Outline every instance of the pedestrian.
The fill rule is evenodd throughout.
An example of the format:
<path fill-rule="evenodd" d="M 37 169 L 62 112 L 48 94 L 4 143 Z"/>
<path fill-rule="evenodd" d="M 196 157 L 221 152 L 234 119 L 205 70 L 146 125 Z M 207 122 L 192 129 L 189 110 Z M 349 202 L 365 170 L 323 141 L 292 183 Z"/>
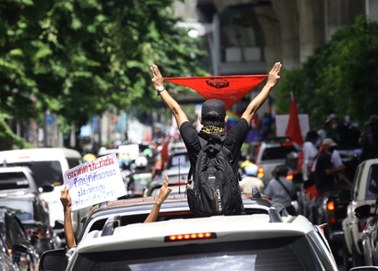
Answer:
<path fill-rule="evenodd" d="M 349 116 L 345 116 L 344 122 L 340 121 L 339 117 L 334 113 L 327 116 L 326 123 L 328 126 L 327 137 L 333 139 L 338 145 L 339 149 L 355 149 L 360 147 L 359 139 L 361 132 L 356 126 L 352 124 Z"/>
<path fill-rule="evenodd" d="M 264 194 L 274 203 L 278 203 L 285 207 L 285 208 L 290 215 L 297 215 L 296 208 L 292 205 L 292 201 L 296 199 L 296 191 L 294 183 L 286 178 L 290 169 L 284 165 L 278 165 L 272 173 L 273 177 L 268 183 L 264 190 Z"/>
<path fill-rule="evenodd" d="M 333 139 L 329 138 L 325 138 L 320 146 L 316 161 L 313 166 L 315 175 L 315 183 L 319 196 L 324 196 L 326 192 L 340 188 L 339 187 L 339 183 L 349 188 L 351 187 L 350 181 L 346 178 L 345 171 L 345 166 L 342 161 L 339 152 L 334 148 L 338 145 Z"/>
<path fill-rule="evenodd" d="M 61 191 L 60 200 L 63 206 L 64 216 L 64 231 L 66 242 L 66 247 L 69 249 L 77 246 L 76 242 L 74 230 L 73 228 L 71 215 L 72 209 L 72 202 L 68 187 L 66 184 Z M 160 209 L 161 206 L 168 196 L 172 190 L 172 188 L 168 186 L 168 178 L 169 177 L 165 176 L 162 187 L 160 189 L 158 197 L 156 199 L 150 212 L 144 221 L 144 223 L 148 223 L 153 222 L 157 220 Z"/>
<path fill-rule="evenodd" d="M 265 85 L 260 92 L 248 105 L 237 124 L 227 130 L 225 129 L 227 120 L 225 103 L 221 100 L 215 99 L 206 100 L 202 105 L 200 122 L 203 126 L 199 132 L 192 126 L 186 114 L 176 100 L 168 92 L 164 85 L 164 79 L 160 72 L 159 68 L 155 64 L 150 67 L 152 75 L 152 82 L 155 89 L 162 100 L 171 111 L 174 116 L 182 138 L 186 146 L 189 156 L 192 171 L 194 171 L 196 165 L 197 157 L 201 150 L 201 145 L 199 137 L 205 140 L 214 139 L 222 137 L 222 145 L 228 149 L 233 159 L 231 165 L 234 173 L 239 172 L 239 167 L 240 151 L 243 143 L 249 131 L 252 119 L 257 111 L 268 97 L 272 89 L 277 83 L 280 77 L 279 75 L 282 65 L 280 62 L 276 62 L 270 71 Z M 241 194 L 240 196 L 240 204 L 241 202 Z"/>
<path fill-rule="evenodd" d="M 264 183 L 261 179 L 257 177 L 258 173 L 258 166 L 252 163 L 245 166 L 243 171 L 244 175 L 243 174 L 241 180 L 239 183 L 241 191 L 241 193 L 252 194 L 252 189 L 253 187 L 257 188 L 260 192 L 263 192 L 264 188 Z"/>
<path fill-rule="evenodd" d="M 311 169 L 317 155 L 318 151 L 317 146 L 316 148 L 316 143 L 319 137 L 317 132 L 315 131 L 310 131 L 306 134 L 305 141 L 302 147 L 303 157 L 303 163 L 301 168 L 302 170 L 302 174 L 303 182 L 305 183 L 308 181 L 312 182 L 311 177 L 312 171 Z M 310 186 L 314 183 L 309 183 Z"/>
<path fill-rule="evenodd" d="M 317 131 L 309 131 L 306 135 L 304 143 L 302 147 L 302 152 L 303 158 L 301 167 L 303 183 L 303 192 L 309 195 L 310 200 L 311 199 L 317 196 L 315 184 L 315 180 L 313 168 L 313 164 L 317 156 L 318 152 L 316 144 L 319 137 Z"/>

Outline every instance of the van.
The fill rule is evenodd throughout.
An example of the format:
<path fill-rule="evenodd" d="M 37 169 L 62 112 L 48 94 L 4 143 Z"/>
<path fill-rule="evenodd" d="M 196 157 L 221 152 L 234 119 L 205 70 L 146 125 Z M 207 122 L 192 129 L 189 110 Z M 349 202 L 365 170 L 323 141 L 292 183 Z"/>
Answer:
<path fill-rule="evenodd" d="M 64 182 L 64 175 L 65 171 L 78 165 L 81 163 L 82 159 L 81 153 L 73 149 L 63 148 L 32 148 L 30 149 L 23 149 L 0 151 L 0 167 L 21 166 L 26 166 L 30 168 L 33 173 L 35 181 L 40 192 L 40 196 L 47 204 L 49 210 L 51 227 L 54 227 L 55 221 L 59 220 L 63 221 L 64 219 L 63 208 L 60 199 L 60 195 Z M 78 229 L 80 222 L 79 213 L 73 212 L 73 220 L 74 230 Z"/>

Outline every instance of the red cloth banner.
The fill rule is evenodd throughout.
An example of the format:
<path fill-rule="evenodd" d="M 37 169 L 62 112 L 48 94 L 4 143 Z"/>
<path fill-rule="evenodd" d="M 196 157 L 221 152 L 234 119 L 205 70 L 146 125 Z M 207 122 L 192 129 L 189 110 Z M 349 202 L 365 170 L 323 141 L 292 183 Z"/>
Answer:
<path fill-rule="evenodd" d="M 292 95 L 291 101 L 289 118 L 288 123 L 285 134 L 286 136 L 291 137 L 292 140 L 301 146 L 303 145 L 303 140 L 300 126 L 298 113 L 297 108 L 297 104 L 295 99 Z"/>
<path fill-rule="evenodd" d="M 163 79 L 166 81 L 171 82 L 171 83 L 188 87 L 194 90 L 205 98 L 205 100 L 212 99 L 219 99 L 225 102 L 227 108 L 230 108 L 233 104 L 237 102 L 247 94 L 257 87 L 261 82 L 267 78 L 267 75 L 235 75 L 231 76 L 220 76 L 198 77 L 167 77 Z"/>

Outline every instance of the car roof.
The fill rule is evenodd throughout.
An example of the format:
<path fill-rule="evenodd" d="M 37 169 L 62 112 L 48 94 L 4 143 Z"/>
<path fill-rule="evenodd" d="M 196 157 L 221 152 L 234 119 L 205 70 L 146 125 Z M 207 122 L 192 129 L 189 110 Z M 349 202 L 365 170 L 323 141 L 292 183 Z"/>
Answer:
<path fill-rule="evenodd" d="M 101 231 L 103 232 L 96 231 L 87 236 L 83 242 L 79 243 L 78 249 L 80 253 L 100 251 L 109 251 L 123 249 L 135 249 L 157 247 L 174 245 L 174 243 L 164 243 L 165 238 L 171 235 L 202 233 L 215 233 L 214 238 L 223 241 L 232 241 L 254 239 L 268 239 L 284 237 L 303 236 L 309 232 L 314 230 L 314 226 L 303 216 L 292 217 L 288 217 L 280 223 L 272 222 L 271 218 L 269 214 L 255 214 L 251 215 L 227 216 L 215 216 L 202 218 L 180 219 L 175 219 L 150 223 L 141 223 L 131 224 L 114 228 L 111 232 Z M 192 244 L 202 242 L 204 240 L 181 240 L 179 245 Z M 217 242 L 217 240 L 212 241 Z"/>
<path fill-rule="evenodd" d="M 20 149 L 8 150 L 0 151 L 0 157 L 11 162 L 18 161 L 25 161 L 23 160 L 31 161 L 36 160 L 40 161 L 51 160 L 52 158 L 57 159 L 61 156 L 68 158 L 74 158 L 81 159 L 81 154 L 77 150 L 68 148 L 32 148 L 28 149 Z M 0 161 L 1 164 L 4 161 Z"/>
<path fill-rule="evenodd" d="M 84 223 L 82 231 L 80 232 L 78 240 L 80 240 L 92 230 L 101 228 L 106 222 L 106 220 L 115 216 L 119 216 L 121 225 L 143 222 L 144 220 L 150 212 L 157 197 L 139 197 L 106 202 L 93 207 L 91 211 L 88 214 Z M 186 193 L 171 195 L 165 200 L 160 209 L 158 220 L 165 220 L 175 218 L 192 218 L 193 216 L 188 205 Z M 243 194 L 243 202 L 247 213 L 268 213 L 269 211 L 270 203 L 264 200 L 258 199 L 251 199 L 249 194 Z"/>
<path fill-rule="evenodd" d="M 155 203 L 156 197 L 138 197 L 136 198 L 132 198 L 109 201 L 102 203 L 92 208 L 92 211 L 89 216 L 96 216 L 96 213 L 117 213 L 120 209 L 146 211 L 144 212 L 149 213 L 153 204 Z M 181 194 L 169 195 L 162 205 L 160 211 L 161 212 L 168 210 L 179 208 L 182 210 L 184 208 L 189 210 L 186 193 Z M 243 200 L 244 204 L 249 206 L 253 205 L 259 209 L 266 209 L 267 204 L 263 205 L 259 202 L 258 204 L 255 199 L 251 199 L 249 194 L 243 194 Z"/>
<path fill-rule="evenodd" d="M 27 172 L 31 174 L 32 174 L 32 172 L 29 167 L 23 166 L 3 166 L 5 167 L 0 167 L 0 173 L 7 172 Z"/>

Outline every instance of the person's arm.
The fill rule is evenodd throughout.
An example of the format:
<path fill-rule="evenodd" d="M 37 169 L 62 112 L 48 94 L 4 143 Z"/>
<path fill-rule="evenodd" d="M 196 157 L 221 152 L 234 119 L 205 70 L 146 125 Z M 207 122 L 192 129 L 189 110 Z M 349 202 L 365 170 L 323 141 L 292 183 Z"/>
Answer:
<path fill-rule="evenodd" d="M 161 205 L 165 201 L 169 194 L 172 190 L 168 185 L 168 177 L 166 176 L 165 175 L 163 183 L 160 189 L 158 197 L 155 201 L 153 206 L 149 214 L 145 220 L 144 223 L 147 223 L 154 222 L 157 220 Z"/>
<path fill-rule="evenodd" d="M 188 121 L 188 119 L 185 113 L 177 102 L 169 93 L 165 88 L 164 85 L 164 79 L 160 72 L 159 67 L 158 69 L 157 65 L 153 64 L 150 68 L 152 76 L 152 82 L 155 89 L 161 98 L 162 100 L 168 107 L 176 119 L 177 125 L 179 128 L 183 122 Z"/>
<path fill-rule="evenodd" d="M 267 81 L 263 88 L 257 96 L 251 101 L 242 115 L 241 118 L 244 118 L 250 126 L 250 124 L 252 119 L 254 115 L 268 97 L 272 89 L 276 84 L 280 78 L 279 72 L 280 72 L 282 65 L 280 62 L 276 62 L 270 71 L 268 75 Z"/>
<path fill-rule="evenodd" d="M 67 186 L 65 185 L 61 192 L 61 195 L 60 200 L 63 206 L 64 216 L 64 230 L 66 242 L 66 246 L 69 248 L 75 247 L 76 243 L 75 236 L 72 224 L 71 211 L 71 204 L 72 206 L 71 198 L 69 194 L 69 191 Z"/>

